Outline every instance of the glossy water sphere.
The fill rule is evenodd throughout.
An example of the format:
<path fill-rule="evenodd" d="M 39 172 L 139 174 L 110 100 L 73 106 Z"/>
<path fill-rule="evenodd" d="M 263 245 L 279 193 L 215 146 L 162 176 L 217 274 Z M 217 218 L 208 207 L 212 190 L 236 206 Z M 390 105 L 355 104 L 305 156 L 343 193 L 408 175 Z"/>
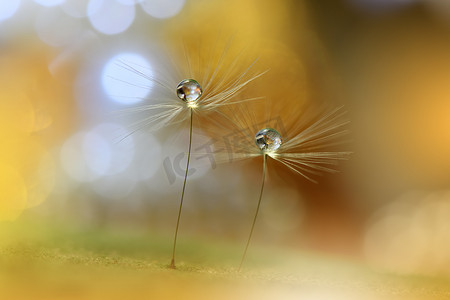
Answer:
<path fill-rule="evenodd" d="M 200 98 L 202 94 L 202 90 L 201 86 L 196 80 L 192 79 L 183 79 L 177 86 L 177 96 L 182 100 L 188 103 L 189 104 L 195 104 L 196 101 Z"/>
<path fill-rule="evenodd" d="M 255 137 L 255 142 L 259 149 L 266 152 L 270 152 L 275 151 L 280 147 L 282 143 L 282 139 L 280 133 L 274 129 L 270 128 L 264 128 L 257 132 L 257 133 Z"/>

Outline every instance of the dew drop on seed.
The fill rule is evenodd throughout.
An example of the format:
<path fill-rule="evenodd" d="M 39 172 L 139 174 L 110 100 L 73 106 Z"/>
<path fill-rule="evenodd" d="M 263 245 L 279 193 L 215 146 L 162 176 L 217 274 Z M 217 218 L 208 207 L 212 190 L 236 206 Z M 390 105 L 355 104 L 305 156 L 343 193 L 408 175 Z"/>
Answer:
<path fill-rule="evenodd" d="M 270 128 L 265 128 L 259 131 L 258 131 L 255 137 L 255 142 L 259 149 L 265 151 L 275 151 L 281 146 L 282 142 L 281 134 L 274 129 Z"/>
<path fill-rule="evenodd" d="M 194 103 L 201 97 L 202 93 L 202 89 L 200 85 L 196 80 L 192 79 L 184 79 L 178 84 L 177 89 L 177 96 L 182 100 L 188 103 L 188 104 L 192 104 Z"/>

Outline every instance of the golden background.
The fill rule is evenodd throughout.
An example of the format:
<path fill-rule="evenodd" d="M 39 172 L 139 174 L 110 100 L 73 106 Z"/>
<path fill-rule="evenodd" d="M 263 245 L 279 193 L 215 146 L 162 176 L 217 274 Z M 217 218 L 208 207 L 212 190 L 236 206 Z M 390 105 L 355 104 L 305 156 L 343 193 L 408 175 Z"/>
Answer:
<path fill-rule="evenodd" d="M 350 123 L 344 149 L 353 152 L 349 160 L 338 165 L 339 173 L 319 175 L 317 185 L 270 161 L 268 179 L 253 242 L 258 247 L 276 247 L 356 261 L 379 271 L 448 279 L 450 260 L 450 119 L 450 9 L 444 2 L 429 0 L 391 1 L 359 0 L 325 1 L 187 0 L 178 13 L 168 18 L 156 18 L 145 13 L 140 4 L 136 4 L 132 25 L 118 34 L 104 34 L 95 27 L 95 22 L 85 16 L 75 18 L 66 13 L 76 2 L 81 13 L 90 1 L 67 0 L 50 8 L 31 1 L 22 1 L 16 14 L 0 22 L 0 220 L 5 229 L 23 223 L 24 232 L 33 231 L 33 222 L 43 222 L 51 227 L 61 223 L 80 228 L 110 229 L 123 228 L 162 235 L 170 245 L 182 181 L 178 173 L 173 183 L 163 160 L 173 162 L 176 155 L 186 151 L 187 122 L 156 132 L 146 127 L 130 136 L 130 144 L 117 142 L 136 119 L 114 115 L 128 105 L 112 101 L 100 82 L 105 65 L 117 53 L 137 53 L 147 57 L 156 78 L 176 74 L 170 66 L 186 63 L 186 57 L 192 57 L 200 73 L 222 53 L 224 44 L 230 43 L 223 72 L 236 55 L 242 55 L 242 72 L 257 58 L 252 72 L 269 71 L 249 85 L 243 96 L 265 97 L 270 104 L 252 105 L 255 115 L 280 116 L 285 124 L 296 124 L 295 109 L 308 105 L 344 106 Z M 194 165 L 198 172 L 188 183 L 180 234 L 187 240 L 197 238 L 239 245 L 244 243 L 256 203 L 260 182 L 261 160 L 256 159 L 243 163 Z M 103 162 L 94 145 L 85 150 L 86 136 L 99 135 L 93 128 L 103 124 L 115 124 L 119 130 L 106 133 L 103 140 L 112 152 L 108 167 L 128 161 L 128 165 L 113 174 L 92 169 Z M 197 144 L 204 143 L 210 136 L 199 128 Z M 55 23 L 39 26 L 45 16 L 57 16 Z M 141 176 L 143 165 L 156 169 L 151 176 Z M 156 88 L 146 99 L 162 97 Z M 93 151 L 95 160 L 82 160 Z"/>

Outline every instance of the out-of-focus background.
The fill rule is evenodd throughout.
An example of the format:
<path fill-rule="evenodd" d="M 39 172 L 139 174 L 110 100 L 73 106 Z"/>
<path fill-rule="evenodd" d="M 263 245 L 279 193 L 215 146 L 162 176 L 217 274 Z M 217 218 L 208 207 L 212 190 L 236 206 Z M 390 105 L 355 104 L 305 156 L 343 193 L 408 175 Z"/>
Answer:
<path fill-rule="evenodd" d="M 162 81 L 177 74 L 175 68 L 192 56 L 210 69 L 208 56 L 196 57 L 205 50 L 222 51 L 222 44 L 228 44 L 245 58 L 259 59 L 253 68 L 270 71 L 245 91 L 245 95 L 265 96 L 282 111 L 303 102 L 345 106 L 350 122 L 346 150 L 354 152 L 349 161 L 340 164 L 338 173 L 318 176 L 319 185 L 309 182 L 273 162 L 269 162 L 268 179 L 253 242 L 256 247 L 274 246 L 355 260 L 379 270 L 403 274 L 450 276 L 450 47 L 450 2 L 437 0 L 339 0 L 333 1 L 177 0 L 10 0 L 0 2 L 0 226 L 38 219 L 50 223 L 98 229 L 121 228 L 161 235 L 170 246 L 180 196 L 188 131 L 187 122 L 155 131 L 145 127 L 135 132 L 132 124 L 138 120 L 123 113 L 128 108 L 149 104 L 162 97 L 151 78 Z M 256 160 L 237 164 L 217 164 L 212 161 L 194 161 L 188 182 L 179 239 L 198 238 L 237 245 L 245 242 L 255 207 L 260 183 L 261 160 Z M 209 143 L 208 134 L 196 128 L 193 148 Z M 134 69 L 123 68 L 123 61 Z M 242 64 L 242 74 L 249 66 Z M 284 122 L 295 123 L 292 117 Z"/>

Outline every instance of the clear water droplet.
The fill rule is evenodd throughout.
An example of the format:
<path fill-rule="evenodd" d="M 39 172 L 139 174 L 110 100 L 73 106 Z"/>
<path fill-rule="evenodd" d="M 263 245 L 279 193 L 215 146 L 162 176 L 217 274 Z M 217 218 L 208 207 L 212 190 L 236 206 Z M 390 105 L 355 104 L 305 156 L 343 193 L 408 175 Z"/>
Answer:
<path fill-rule="evenodd" d="M 188 103 L 189 104 L 193 104 L 200 98 L 202 94 L 202 90 L 201 86 L 196 80 L 192 79 L 183 79 L 177 86 L 177 96 L 182 100 Z"/>
<path fill-rule="evenodd" d="M 280 133 L 274 129 L 270 128 L 264 128 L 257 132 L 256 136 L 255 137 L 255 141 L 256 145 L 261 149 L 259 150 L 268 151 L 274 151 L 278 149 L 281 145 L 282 143 L 282 139 Z"/>

